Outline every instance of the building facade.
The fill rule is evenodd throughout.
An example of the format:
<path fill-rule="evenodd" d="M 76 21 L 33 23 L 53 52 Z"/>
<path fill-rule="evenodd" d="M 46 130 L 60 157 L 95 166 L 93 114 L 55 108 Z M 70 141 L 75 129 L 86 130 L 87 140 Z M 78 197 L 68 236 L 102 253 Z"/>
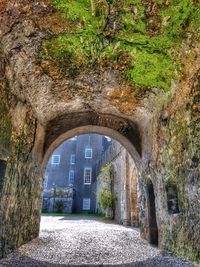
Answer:
<path fill-rule="evenodd" d="M 50 211 L 55 211 L 56 207 L 55 196 L 58 197 L 58 192 L 66 192 L 73 188 L 73 194 L 67 194 L 61 193 L 62 197 L 60 200 L 71 204 L 71 210 L 68 204 L 68 209 L 62 209 L 64 211 L 81 213 L 79 212 L 95 212 L 96 206 L 96 193 L 97 163 L 111 143 L 110 139 L 104 136 L 95 134 L 86 134 L 84 135 L 76 136 L 66 141 L 55 150 L 48 162 L 45 173 L 43 199 L 43 210 Z M 67 198 L 70 195 L 71 200 L 64 198 L 64 194 Z"/>

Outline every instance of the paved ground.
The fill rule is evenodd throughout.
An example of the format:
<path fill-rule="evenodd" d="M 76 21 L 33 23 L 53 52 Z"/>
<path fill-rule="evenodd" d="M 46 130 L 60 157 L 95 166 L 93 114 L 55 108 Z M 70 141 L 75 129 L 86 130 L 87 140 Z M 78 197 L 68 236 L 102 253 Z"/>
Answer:
<path fill-rule="evenodd" d="M 74 266 L 122 266 L 126 267 L 131 266 L 136 267 L 190 267 L 195 266 L 177 258 L 163 253 L 157 249 L 147 244 L 144 240 L 140 239 L 138 230 L 130 227 L 126 227 L 111 223 L 105 223 L 94 217 L 54 217 L 42 217 L 40 237 L 37 239 L 21 247 L 17 253 L 11 255 L 6 259 L 0 261 L 0 266 L 19 267 L 38 267 Z"/>

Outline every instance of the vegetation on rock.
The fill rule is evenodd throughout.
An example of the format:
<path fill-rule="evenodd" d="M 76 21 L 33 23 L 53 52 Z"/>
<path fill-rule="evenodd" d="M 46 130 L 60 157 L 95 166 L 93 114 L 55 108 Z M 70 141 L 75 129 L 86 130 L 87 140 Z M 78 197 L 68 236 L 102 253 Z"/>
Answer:
<path fill-rule="evenodd" d="M 175 70 L 181 70 L 178 54 L 180 48 L 183 41 L 186 37 L 195 35 L 195 39 L 200 37 L 200 27 L 198 22 L 200 19 L 200 5 L 194 1 L 186 0 L 179 1 L 169 0 L 143 1 L 145 0 L 120 0 L 116 1 L 104 0 L 71 0 L 67 1 L 61 0 L 50 0 L 55 12 L 62 18 L 66 19 L 68 26 L 67 31 L 63 27 L 63 32 L 44 42 L 44 46 L 47 58 L 53 60 L 61 69 L 64 74 L 78 73 L 82 69 L 94 67 L 98 70 L 109 68 L 118 69 L 124 78 L 130 82 L 133 86 L 144 88 L 153 87 L 168 90 L 175 75 Z"/>
<path fill-rule="evenodd" d="M 99 187 L 98 196 L 99 200 L 99 204 L 102 209 L 103 213 L 105 212 L 107 215 L 107 217 L 111 217 L 113 220 L 115 213 L 115 204 L 117 199 L 117 195 L 114 191 L 114 175 L 113 175 L 111 170 L 112 166 L 112 163 L 107 163 L 104 168 L 102 168 L 99 178 L 100 185 Z"/>

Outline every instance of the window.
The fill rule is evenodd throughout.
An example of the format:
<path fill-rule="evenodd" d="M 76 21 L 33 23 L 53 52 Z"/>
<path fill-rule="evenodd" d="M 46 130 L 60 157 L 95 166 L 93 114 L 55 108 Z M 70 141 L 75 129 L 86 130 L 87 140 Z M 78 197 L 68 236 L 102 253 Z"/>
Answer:
<path fill-rule="evenodd" d="M 75 164 L 75 160 L 76 160 L 75 154 L 72 154 L 70 158 L 70 164 Z"/>
<path fill-rule="evenodd" d="M 52 158 L 51 164 L 58 165 L 60 164 L 60 155 L 53 155 Z"/>
<path fill-rule="evenodd" d="M 90 148 L 86 148 L 85 151 L 85 158 L 92 158 L 92 149 Z"/>
<path fill-rule="evenodd" d="M 84 184 L 91 184 L 92 176 L 92 169 L 90 168 L 85 168 L 84 171 Z"/>
<path fill-rule="evenodd" d="M 75 177 L 74 173 L 75 175 L 74 170 L 70 170 L 69 173 L 69 185 L 73 185 L 74 183 L 74 175 Z"/>
<path fill-rule="evenodd" d="M 83 198 L 83 210 L 90 210 L 90 198 Z"/>
<path fill-rule="evenodd" d="M 49 176 L 45 175 L 44 182 L 44 188 L 47 188 L 48 182 L 48 177 Z"/>
<path fill-rule="evenodd" d="M 168 211 L 170 214 L 174 214 L 179 213 L 179 208 L 178 197 L 177 188 L 176 184 L 168 184 L 166 188 L 167 194 L 167 199 Z"/>

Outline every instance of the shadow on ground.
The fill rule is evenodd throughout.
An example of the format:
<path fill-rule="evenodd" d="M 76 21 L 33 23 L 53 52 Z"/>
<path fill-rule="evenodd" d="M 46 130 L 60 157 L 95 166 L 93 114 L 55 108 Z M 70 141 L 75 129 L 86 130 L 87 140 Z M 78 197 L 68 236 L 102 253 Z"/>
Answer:
<path fill-rule="evenodd" d="M 0 267 L 8 266 L 11 267 L 70 267 L 68 266 L 84 267 L 88 266 L 89 267 L 101 267 L 99 266 L 108 267 L 114 266 L 121 267 L 183 267 L 181 266 L 188 267 L 194 267 L 196 266 L 186 262 L 182 263 L 176 261 L 171 257 L 160 256 L 145 260 L 146 261 L 139 261 L 130 263 L 120 264 L 71 264 L 67 264 L 51 263 L 43 261 L 39 261 L 26 256 L 23 256 L 16 259 L 16 257 L 13 263 L 12 260 L 5 261 L 2 265 L 0 261 Z"/>
<path fill-rule="evenodd" d="M 79 220 L 83 220 L 98 221 L 96 220 L 101 221 L 101 218 L 103 217 L 93 216 L 64 216 L 58 219 L 61 220 L 67 220 L 71 221 L 72 220 L 77 220 L 75 221 Z M 111 222 L 115 223 L 114 221 Z"/>

